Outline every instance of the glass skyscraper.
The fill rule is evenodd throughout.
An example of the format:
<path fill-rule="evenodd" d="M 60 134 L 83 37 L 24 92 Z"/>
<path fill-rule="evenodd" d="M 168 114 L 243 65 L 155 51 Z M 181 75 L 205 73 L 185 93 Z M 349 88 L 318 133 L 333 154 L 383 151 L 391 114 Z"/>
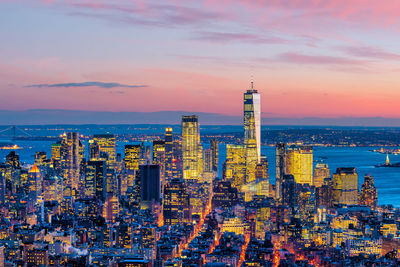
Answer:
<path fill-rule="evenodd" d="M 253 82 L 251 82 L 251 87 L 244 95 L 244 143 L 246 147 L 246 182 L 250 182 L 255 180 L 255 168 L 258 163 L 260 163 L 261 157 L 261 108 L 260 95 L 257 90 L 255 90 L 253 86 Z"/>

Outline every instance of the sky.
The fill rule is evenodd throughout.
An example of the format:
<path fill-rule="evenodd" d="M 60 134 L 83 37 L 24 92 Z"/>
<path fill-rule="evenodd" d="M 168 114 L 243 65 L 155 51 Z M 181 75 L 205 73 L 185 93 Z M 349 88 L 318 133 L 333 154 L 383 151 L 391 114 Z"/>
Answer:
<path fill-rule="evenodd" d="M 253 78 L 256 89 L 261 93 L 263 116 L 287 118 L 316 117 L 326 118 L 347 117 L 375 117 L 400 118 L 400 0 L 377 0 L 223 0 L 191 1 L 167 0 L 157 1 L 109 0 L 0 0 L 0 110 L 52 109 L 127 112 L 183 111 L 219 113 L 234 116 L 242 115 L 242 96 Z"/>

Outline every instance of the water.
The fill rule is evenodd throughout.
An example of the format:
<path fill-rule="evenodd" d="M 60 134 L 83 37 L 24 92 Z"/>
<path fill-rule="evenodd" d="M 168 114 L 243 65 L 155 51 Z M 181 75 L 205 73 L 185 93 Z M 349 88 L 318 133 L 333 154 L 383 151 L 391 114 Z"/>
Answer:
<path fill-rule="evenodd" d="M 375 184 L 378 190 L 378 201 L 380 205 L 385 204 L 391 204 L 396 207 L 400 207 L 400 168 L 375 168 L 374 165 L 385 163 L 386 155 L 369 151 L 377 147 L 314 147 L 314 161 L 318 161 L 322 160 L 329 165 L 332 174 L 339 167 L 356 167 L 359 177 L 359 185 L 363 184 L 364 175 L 369 174 L 373 176 L 375 180 Z M 51 152 L 51 147 L 52 141 L 16 141 L 16 144 L 23 148 L 16 150 L 21 160 L 27 164 L 32 164 L 34 159 L 34 155 L 36 151 L 45 151 L 50 158 Z M 261 152 L 267 156 L 269 163 L 269 171 L 271 183 L 275 183 L 275 147 L 263 146 Z M 220 172 L 222 163 L 225 159 L 226 153 L 225 145 L 221 144 L 219 157 L 220 167 Z M 0 150 L 0 162 L 4 161 L 5 157 L 11 150 Z M 117 153 L 123 154 L 123 150 L 125 143 L 119 142 L 117 145 Z M 400 155 L 390 155 L 391 163 L 400 162 Z"/>

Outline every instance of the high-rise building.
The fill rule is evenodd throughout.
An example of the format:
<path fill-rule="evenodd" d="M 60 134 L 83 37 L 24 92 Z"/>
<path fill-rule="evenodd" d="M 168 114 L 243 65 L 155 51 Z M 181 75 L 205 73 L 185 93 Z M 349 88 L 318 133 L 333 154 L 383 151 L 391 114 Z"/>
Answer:
<path fill-rule="evenodd" d="M 191 222 L 190 199 L 189 195 L 185 189 L 185 185 L 182 180 L 178 179 L 174 179 L 167 183 L 164 187 L 163 212 L 164 223 L 168 225 L 172 225 L 187 222 Z"/>
<path fill-rule="evenodd" d="M 139 163 L 141 146 L 139 145 L 125 145 L 125 160 L 124 158 L 125 164 L 125 168 L 131 170 L 139 170 Z"/>
<path fill-rule="evenodd" d="M 332 184 L 333 194 L 333 204 L 339 204 L 354 205 L 358 204 L 358 175 L 354 167 L 349 167 L 343 168 L 337 168 L 336 173 L 333 174 Z"/>
<path fill-rule="evenodd" d="M 226 149 L 226 160 L 223 165 L 223 176 L 224 180 L 230 181 L 233 187 L 235 187 L 240 191 L 242 186 L 246 183 L 246 145 L 239 145 L 227 144 Z M 255 168 L 254 170 L 254 177 L 255 175 Z"/>
<path fill-rule="evenodd" d="M 165 179 L 166 181 L 170 181 L 172 178 L 173 162 L 174 158 L 173 153 L 173 132 L 171 127 L 167 127 L 165 131 Z"/>
<path fill-rule="evenodd" d="M 43 191 L 42 184 L 42 176 L 40 171 L 36 164 L 34 164 L 32 168 L 29 170 L 28 175 L 29 195 L 29 199 L 34 202 L 36 202 L 42 194 L 42 189 Z"/>
<path fill-rule="evenodd" d="M 12 166 L 15 169 L 20 168 L 20 160 L 19 156 L 15 151 L 11 151 L 6 157 L 6 161 L 5 163 Z"/>
<path fill-rule="evenodd" d="M 39 151 L 35 153 L 35 162 L 37 166 L 42 166 L 44 165 L 46 160 L 47 160 L 47 156 L 46 152 L 42 151 Z"/>
<path fill-rule="evenodd" d="M 99 160 L 100 158 L 100 147 L 96 140 L 91 139 L 90 141 L 89 139 L 89 160 Z"/>
<path fill-rule="evenodd" d="M 153 141 L 153 157 L 152 162 L 160 167 L 160 171 L 161 187 L 165 184 L 165 179 L 166 161 L 165 142 L 166 141 L 159 140 L 155 140 L 157 141 Z"/>
<path fill-rule="evenodd" d="M 275 197 L 278 201 L 282 200 L 282 187 L 283 177 L 285 174 L 285 168 L 286 148 L 286 144 L 282 143 L 277 143 L 276 146 L 275 150 L 276 154 L 276 182 Z"/>
<path fill-rule="evenodd" d="M 325 163 L 318 163 L 315 168 L 314 170 L 313 181 L 313 185 L 316 187 L 320 187 L 323 185 L 324 181 L 325 178 L 329 178 L 330 176 L 330 170 L 327 164 Z"/>
<path fill-rule="evenodd" d="M 204 149 L 203 152 L 203 171 L 206 172 L 212 172 L 213 168 L 212 157 L 212 150 L 210 149 Z"/>
<path fill-rule="evenodd" d="M 291 174 L 294 176 L 296 183 L 301 184 L 307 184 L 312 185 L 313 181 L 313 150 L 311 146 L 297 145 L 286 146 L 285 167 L 285 174 Z"/>
<path fill-rule="evenodd" d="M 61 142 L 61 148 L 60 152 L 61 156 L 61 169 L 63 170 L 64 190 L 64 195 L 69 197 L 70 196 L 74 196 L 75 192 L 78 188 L 80 175 L 80 165 L 81 161 L 80 148 L 79 134 L 76 132 L 65 133 Z"/>
<path fill-rule="evenodd" d="M 116 138 L 114 134 L 95 134 L 93 137 L 93 141 L 97 143 L 99 147 L 100 155 L 101 159 L 103 157 L 102 154 L 107 156 L 107 164 L 113 166 L 116 160 Z"/>
<path fill-rule="evenodd" d="M 85 196 L 89 198 L 95 198 L 105 201 L 107 195 L 106 186 L 107 185 L 106 180 L 107 177 L 106 172 L 106 162 L 101 160 L 91 160 L 87 162 L 85 173 L 85 180 L 84 184 L 85 192 Z"/>
<path fill-rule="evenodd" d="M 256 171 L 257 191 L 257 195 L 268 197 L 269 197 L 269 185 L 270 187 L 269 180 L 268 165 L 268 161 L 266 157 L 262 154 L 261 161 L 256 167 Z"/>
<path fill-rule="evenodd" d="M 190 116 L 182 116 L 182 145 L 183 167 L 183 179 L 186 181 L 192 181 L 197 182 L 200 177 L 199 168 L 199 156 L 200 132 L 198 120 L 198 117 L 194 115 Z"/>
<path fill-rule="evenodd" d="M 329 176 L 328 178 L 325 178 L 323 183 L 322 186 L 318 187 L 316 187 L 316 198 L 317 206 L 320 207 L 322 206 L 328 208 L 332 207 L 333 203 L 333 197 L 332 180 Z"/>
<path fill-rule="evenodd" d="M 51 145 L 51 159 L 53 162 L 56 161 L 60 161 L 61 159 L 61 142 L 58 142 Z"/>
<path fill-rule="evenodd" d="M 261 106 L 260 95 L 257 90 L 254 89 L 253 82 L 251 82 L 251 87 L 244 95 L 244 142 L 246 146 L 250 146 L 252 149 L 255 145 L 256 153 L 256 160 L 258 164 L 261 157 Z"/>
<path fill-rule="evenodd" d="M 219 144 L 217 139 L 213 138 L 210 142 L 211 155 L 212 167 L 212 171 L 216 172 L 218 175 L 218 171 L 219 153 Z"/>
<path fill-rule="evenodd" d="M 282 204 L 287 205 L 292 208 L 297 204 L 297 184 L 293 175 L 289 174 L 288 175 L 284 175 L 282 181 Z"/>
<path fill-rule="evenodd" d="M 360 202 L 361 205 L 369 206 L 373 209 L 375 209 L 377 205 L 377 200 L 378 198 L 377 193 L 377 189 L 374 184 L 374 179 L 373 177 L 369 175 L 365 175 L 364 180 L 364 182 L 361 187 Z"/>
<path fill-rule="evenodd" d="M 251 182 L 255 180 L 255 169 L 257 164 L 260 163 L 261 157 L 261 111 L 260 94 L 253 87 L 253 81 L 250 88 L 244 95 L 244 143 L 246 147 L 246 177 L 245 182 L 247 183 Z"/>
<path fill-rule="evenodd" d="M 151 208 L 153 204 L 160 204 L 161 200 L 161 192 L 160 169 L 160 165 L 141 165 L 139 170 L 137 179 L 140 180 L 140 190 L 141 204 L 142 208 Z"/>

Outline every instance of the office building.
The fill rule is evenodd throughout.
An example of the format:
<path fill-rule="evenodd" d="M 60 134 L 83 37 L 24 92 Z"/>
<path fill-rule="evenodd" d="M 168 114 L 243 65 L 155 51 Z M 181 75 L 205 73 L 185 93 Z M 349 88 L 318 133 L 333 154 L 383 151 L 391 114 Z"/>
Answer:
<path fill-rule="evenodd" d="M 310 146 L 296 145 L 286 146 L 285 165 L 285 174 L 291 174 L 294 176 L 296 183 L 301 184 L 307 184 L 312 185 L 313 181 L 313 148 Z"/>
<path fill-rule="evenodd" d="M 183 179 L 186 181 L 192 181 L 197 182 L 199 179 L 201 174 L 199 172 L 200 167 L 199 164 L 199 156 L 200 130 L 197 116 L 194 115 L 190 116 L 182 116 L 182 148 L 183 170 Z"/>
<path fill-rule="evenodd" d="M 233 187 L 235 187 L 240 191 L 242 186 L 246 183 L 246 145 L 237 145 L 227 144 L 226 149 L 226 160 L 223 165 L 223 176 L 224 180 L 230 181 Z M 254 171 L 254 177 L 255 175 L 255 169 Z"/>
<path fill-rule="evenodd" d="M 320 187 L 323 185 L 324 181 L 325 178 L 329 178 L 330 176 L 330 170 L 327 164 L 325 163 L 317 163 L 317 164 L 314 170 L 313 181 L 313 185 L 316 187 Z"/>
<path fill-rule="evenodd" d="M 140 201 L 142 209 L 151 208 L 153 204 L 161 205 L 161 180 L 160 178 L 161 170 L 159 165 L 140 165 L 139 171 L 137 175 L 137 179 L 141 181 L 137 184 L 140 186 Z"/>
<path fill-rule="evenodd" d="M 191 222 L 190 200 L 190 196 L 185 189 L 185 184 L 182 180 L 178 179 L 174 179 L 164 186 L 163 212 L 164 224 L 171 225 L 187 222 Z"/>
<path fill-rule="evenodd" d="M 337 168 L 336 172 L 333 175 L 332 183 L 333 197 L 333 204 L 337 204 L 354 205 L 358 204 L 358 175 L 354 167 L 344 167 L 340 168 Z"/>
<path fill-rule="evenodd" d="M 360 202 L 361 205 L 369 206 L 373 209 L 375 209 L 377 205 L 377 200 L 378 198 L 377 193 L 377 189 L 375 186 L 373 177 L 369 175 L 365 175 L 364 180 L 364 182 L 361 187 Z"/>

